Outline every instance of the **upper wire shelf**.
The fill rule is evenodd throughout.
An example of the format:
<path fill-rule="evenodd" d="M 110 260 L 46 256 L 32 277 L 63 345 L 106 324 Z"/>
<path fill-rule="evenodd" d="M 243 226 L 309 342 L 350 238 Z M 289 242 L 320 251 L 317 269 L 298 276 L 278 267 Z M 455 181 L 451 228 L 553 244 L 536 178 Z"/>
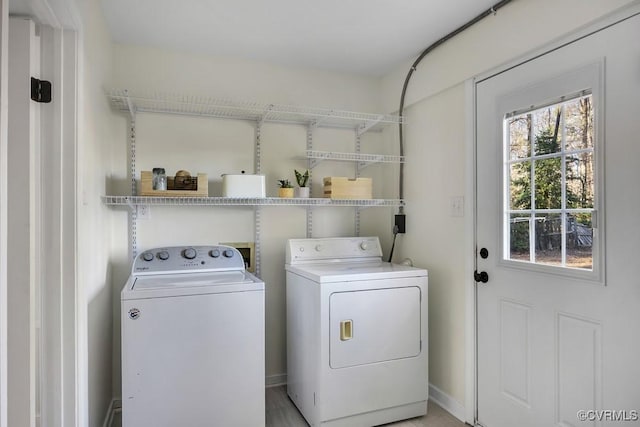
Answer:
<path fill-rule="evenodd" d="M 281 198 L 277 197 L 255 198 L 202 197 L 166 197 L 144 196 L 120 196 L 108 195 L 102 197 L 104 204 L 115 206 L 119 205 L 133 207 L 139 205 L 209 206 L 268 206 L 272 205 L 287 206 L 344 206 L 359 207 L 388 206 L 393 207 L 404 206 L 404 201 L 397 199 L 359 199 L 355 200 L 345 199 L 315 198 Z"/>
<path fill-rule="evenodd" d="M 158 93 L 148 94 L 137 94 L 125 89 L 113 89 L 107 92 L 113 106 L 116 110 L 127 112 L 133 115 L 138 112 L 151 112 L 255 121 L 312 125 L 322 127 L 355 128 L 359 134 L 369 131 L 378 131 L 387 125 L 403 123 L 403 117 L 395 115 L 364 113 L 340 110 L 277 104 L 264 104 L 252 102 L 241 102 L 211 98 L 202 96 L 162 94 Z"/>
<path fill-rule="evenodd" d="M 376 154 L 354 153 L 331 152 L 312 150 L 306 150 L 306 157 L 310 159 L 319 160 L 347 161 L 352 162 L 379 163 L 405 163 L 405 156 L 387 155 Z"/>

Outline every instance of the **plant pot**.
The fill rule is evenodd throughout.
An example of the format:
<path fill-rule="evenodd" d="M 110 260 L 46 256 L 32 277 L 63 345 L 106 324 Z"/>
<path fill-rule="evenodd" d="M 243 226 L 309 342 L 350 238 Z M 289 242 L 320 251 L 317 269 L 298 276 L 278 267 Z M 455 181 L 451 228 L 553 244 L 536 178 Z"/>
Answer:
<path fill-rule="evenodd" d="M 284 198 L 293 198 L 294 196 L 294 188 L 279 188 L 279 192 L 278 193 L 279 197 Z"/>
<path fill-rule="evenodd" d="M 295 198 L 309 198 L 309 187 L 298 187 L 296 188 L 295 189 Z"/>

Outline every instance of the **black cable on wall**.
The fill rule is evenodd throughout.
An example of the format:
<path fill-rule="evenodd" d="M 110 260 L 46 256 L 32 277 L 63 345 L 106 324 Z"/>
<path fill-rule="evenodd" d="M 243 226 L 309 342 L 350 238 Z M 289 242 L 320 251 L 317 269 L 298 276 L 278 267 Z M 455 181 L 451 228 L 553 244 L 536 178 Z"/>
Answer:
<path fill-rule="evenodd" d="M 489 15 L 495 14 L 501 8 L 513 0 L 502 0 L 463 25 L 435 42 L 426 48 L 413 63 L 405 79 L 401 94 L 399 112 L 399 116 L 403 116 L 405 97 L 409 82 L 418 65 L 426 55 L 442 44 L 449 40 Z M 404 174 L 404 163 L 400 163 L 399 198 L 403 200 L 404 192 L 403 182 Z M 401 121 L 399 124 L 399 142 L 400 156 L 404 156 L 403 125 Z M 400 207 L 400 214 L 404 210 Z"/>
<path fill-rule="evenodd" d="M 481 20 L 490 15 L 495 15 L 499 9 L 513 0 L 502 0 L 494 5 L 463 25 L 438 40 L 426 48 L 418 57 L 411 66 L 405 79 L 401 94 L 398 116 L 402 117 L 404 108 L 405 97 L 409 82 L 418 65 L 426 55 L 445 42 L 454 37 Z M 404 163 L 400 163 L 399 174 L 399 199 L 404 199 Z M 404 155 L 403 124 L 401 120 L 399 124 L 399 154 L 402 158 Z M 395 242 L 398 232 L 398 227 L 394 226 L 393 232 L 394 236 L 393 243 L 389 256 L 389 262 L 391 262 L 395 246 Z M 399 215 L 404 215 L 404 206 L 399 206 Z"/>

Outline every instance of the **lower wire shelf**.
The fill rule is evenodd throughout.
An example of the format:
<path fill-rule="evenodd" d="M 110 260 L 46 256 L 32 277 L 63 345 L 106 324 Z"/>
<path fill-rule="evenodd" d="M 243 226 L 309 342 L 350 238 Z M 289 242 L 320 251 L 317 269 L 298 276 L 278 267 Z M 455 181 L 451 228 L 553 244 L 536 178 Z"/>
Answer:
<path fill-rule="evenodd" d="M 359 199 L 355 200 L 349 199 L 311 198 L 281 198 L 277 197 L 255 198 L 204 197 L 165 197 L 143 196 L 121 196 L 107 195 L 102 197 L 103 203 L 110 206 L 128 206 L 132 208 L 139 205 L 189 206 L 340 206 L 363 207 L 385 206 L 394 207 L 404 206 L 404 200 L 396 199 Z"/>

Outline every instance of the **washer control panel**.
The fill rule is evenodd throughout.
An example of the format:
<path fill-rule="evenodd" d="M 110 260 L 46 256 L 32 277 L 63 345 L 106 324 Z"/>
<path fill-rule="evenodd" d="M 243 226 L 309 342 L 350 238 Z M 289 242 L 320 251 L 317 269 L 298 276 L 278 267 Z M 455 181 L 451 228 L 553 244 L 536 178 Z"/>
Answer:
<path fill-rule="evenodd" d="M 308 262 L 329 261 L 382 258 L 382 250 L 378 237 L 349 237 L 347 238 L 326 238 L 292 239 L 288 240 L 286 250 L 286 263 L 291 264 Z"/>
<path fill-rule="evenodd" d="M 141 252 L 135 259 L 132 269 L 132 274 L 136 275 L 149 274 L 169 274 L 185 272 L 207 272 L 222 271 L 245 270 L 245 264 L 242 256 L 236 248 L 222 245 L 214 246 L 179 246 L 155 248 Z"/>

